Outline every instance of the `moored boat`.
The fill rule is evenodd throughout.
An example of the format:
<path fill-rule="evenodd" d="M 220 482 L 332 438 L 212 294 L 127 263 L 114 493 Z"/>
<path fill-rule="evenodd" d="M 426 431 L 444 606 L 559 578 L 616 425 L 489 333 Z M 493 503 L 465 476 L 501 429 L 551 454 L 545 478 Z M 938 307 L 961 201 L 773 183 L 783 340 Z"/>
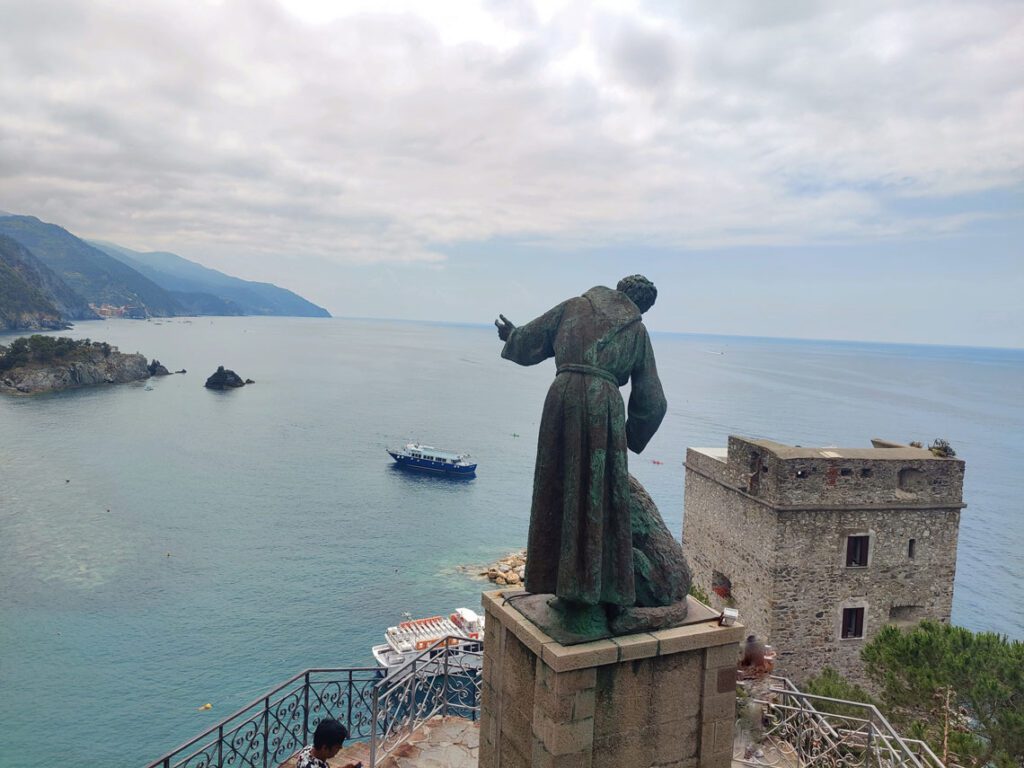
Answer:
<path fill-rule="evenodd" d="M 484 618 L 469 608 L 459 608 L 447 617 L 439 616 L 404 621 L 396 626 L 388 627 L 385 633 L 386 644 L 373 646 L 372 651 L 375 659 L 386 674 L 390 674 L 428 651 L 441 640 L 448 637 L 449 667 L 456 666 L 464 670 L 480 669 L 482 661 L 482 645 L 484 637 Z M 430 658 L 444 653 L 445 648 L 439 647 L 422 660 L 430 664 Z"/>
<path fill-rule="evenodd" d="M 416 443 L 408 443 L 402 448 L 396 449 L 388 448 L 387 451 L 399 466 L 403 468 L 453 475 L 469 476 L 474 474 L 477 466 L 468 454 L 461 454 Z"/>

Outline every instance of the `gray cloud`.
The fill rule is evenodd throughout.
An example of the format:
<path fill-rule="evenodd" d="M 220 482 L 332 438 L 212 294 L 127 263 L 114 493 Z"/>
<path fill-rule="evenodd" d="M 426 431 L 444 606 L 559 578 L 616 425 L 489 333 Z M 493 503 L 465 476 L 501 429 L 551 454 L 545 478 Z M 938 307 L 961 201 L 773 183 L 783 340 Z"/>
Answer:
<path fill-rule="evenodd" d="M 320 24 L 304 21 L 276 2 L 118 3 L 89 0 L 0 1 L 0 202 L 5 209 L 37 214 L 86 234 L 145 248 L 166 248 L 225 264 L 251 258 L 254 273 L 269 277 L 274 260 L 305 254 L 326 263 L 435 261 L 444 245 L 514 236 L 564 246 L 617 242 L 676 247 L 870 240 L 960 229 L 975 219 L 959 209 L 924 218 L 901 215 L 888 204 L 892 197 L 936 199 L 1021 185 L 1024 153 L 1024 24 L 1017 5 L 1008 2 L 674 3 L 622 11 L 610 6 L 568 3 L 558 12 L 541 13 L 529 3 L 486 3 L 481 10 L 493 23 L 486 34 L 465 33 L 454 43 L 448 30 L 415 9 L 389 14 L 357 13 Z"/>

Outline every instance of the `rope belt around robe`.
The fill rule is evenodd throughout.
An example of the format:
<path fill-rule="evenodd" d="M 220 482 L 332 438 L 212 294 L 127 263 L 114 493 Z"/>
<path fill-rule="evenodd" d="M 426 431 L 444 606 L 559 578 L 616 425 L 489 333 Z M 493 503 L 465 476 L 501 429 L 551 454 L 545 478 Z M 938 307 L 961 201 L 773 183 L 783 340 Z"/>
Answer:
<path fill-rule="evenodd" d="M 556 376 L 566 373 L 575 373 L 595 376 L 606 380 L 618 387 L 619 383 L 614 375 L 607 371 L 594 366 L 583 364 L 564 364 L 557 367 Z"/>

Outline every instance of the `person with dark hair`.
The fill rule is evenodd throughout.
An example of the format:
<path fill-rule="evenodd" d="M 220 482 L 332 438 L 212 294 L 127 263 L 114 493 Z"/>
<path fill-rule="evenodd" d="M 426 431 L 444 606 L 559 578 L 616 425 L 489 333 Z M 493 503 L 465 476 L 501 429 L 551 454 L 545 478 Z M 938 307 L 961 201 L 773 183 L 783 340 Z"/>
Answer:
<path fill-rule="evenodd" d="M 330 768 L 327 761 L 338 754 L 349 735 L 348 730 L 338 721 L 334 719 L 325 719 L 319 723 L 314 733 L 313 744 L 305 747 L 297 754 L 295 768 Z M 344 768 L 362 768 L 362 763 L 354 762 L 345 764 Z"/>
<path fill-rule="evenodd" d="M 658 292 L 652 283 L 639 274 L 622 279 L 615 290 L 600 285 L 562 303 L 525 325 L 516 327 L 501 314 L 495 324 L 504 346 L 501 356 L 521 365 L 533 365 L 554 356 L 557 368 L 543 408 L 536 461 L 525 577 L 525 591 L 535 594 L 554 593 L 572 612 L 602 605 L 610 616 L 636 603 L 635 594 L 627 449 L 640 454 L 657 430 L 667 409 L 648 334 L 641 317 L 654 304 Z M 631 381 L 631 392 L 627 409 L 618 388 Z"/>

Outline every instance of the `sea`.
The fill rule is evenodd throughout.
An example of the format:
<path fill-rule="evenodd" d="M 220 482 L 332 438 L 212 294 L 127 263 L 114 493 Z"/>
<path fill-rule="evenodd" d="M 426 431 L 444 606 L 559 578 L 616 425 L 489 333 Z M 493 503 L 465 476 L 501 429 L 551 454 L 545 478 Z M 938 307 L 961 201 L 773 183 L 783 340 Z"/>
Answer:
<path fill-rule="evenodd" d="M 371 665 L 370 647 L 407 612 L 420 617 L 478 605 L 485 582 L 461 566 L 486 564 L 525 545 L 539 416 L 554 364 L 520 367 L 502 359 L 494 327 L 366 320 L 247 317 L 83 322 L 64 335 L 105 341 L 188 372 L 140 383 L 0 400 L 0 766 L 69 765 L 143 766 L 305 667 Z M 731 433 L 804 445 L 867 447 L 871 438 L 950 442 L 967 465 L 952 620 L 959 625 L 1024 639 L 1024 351 L 654 333 L 652 339 L 670 411 L 644 454 L 630 457 L 630 469 L 651 493 L 673 533 L 682 533 L 685 451 L 688 446 L 723 446 Z M 384 449 L 414 440 L 472 454 L 480 464 L 475 479 L 461 482 L 398 471 Z M 221 364 L 257 382 L 236 391 L 207 391 L 202 383 Z"/>

